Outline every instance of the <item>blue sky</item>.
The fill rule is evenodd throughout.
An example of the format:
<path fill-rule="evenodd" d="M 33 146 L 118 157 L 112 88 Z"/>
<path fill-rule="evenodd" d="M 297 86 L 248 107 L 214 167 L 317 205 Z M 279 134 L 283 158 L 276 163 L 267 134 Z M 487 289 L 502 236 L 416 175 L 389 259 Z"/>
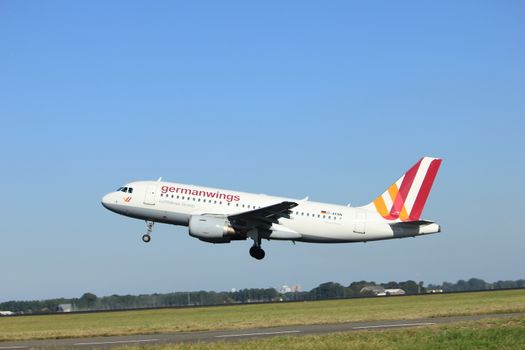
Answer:
<path fill-rule="evenodd" d="M 525 5 L 520 1 L 361 2 L 339 1 L 168 1 L 164 2 L 48 1 L 4 1 L 0 3 L 0 156 L 3 164 L 0 179 L 2 224 L 0 300 L 79 296 L 88 290 L 98 295 L 260 287 L 301 284 L 306 290 L 328 280 L 347 284 L 355 280 L 385 281 L 414 279 L 432 283 L 474 277 L 490 280 L 523 278 L 525 235 L 522 223 L 524 165 L 525 69 Z M 151 244 L 142 244 L 145 223 L 112 214 L 99 205 L 102 195 L 129 181 L 156 178 L 215 187 L 345 204 L 363 205 L 371 201 L 423 155 L 443 157 L 444 161 L 423 215 L 442 224 L 443 233 L 419 238 L 361 244 L 321 245 L 266 242 L 267 259 L 258 262 L 248 256 L 249 241 L 223 245 L 206 244 L 188 236 L 186 228 L 157 224 Z"/>

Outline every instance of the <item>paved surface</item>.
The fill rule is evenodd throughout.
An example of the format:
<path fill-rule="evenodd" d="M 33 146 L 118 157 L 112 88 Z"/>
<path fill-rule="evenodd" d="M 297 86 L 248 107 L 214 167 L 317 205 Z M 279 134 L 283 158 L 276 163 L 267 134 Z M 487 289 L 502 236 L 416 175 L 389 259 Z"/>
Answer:
<path fill-rule="evenodd" d="M 13 349 L 52 348 L 71 348 L 80 349 L 104 348 L 127 345 L 162 344 L 192 342 L 209 342 L 223 340 L 235 340 L 286 335 L 301 335 L 370 330 L 378 330 L 426 326 L 465 321 L 472 321 L 489 318 L 504 318 L 520 316 L 525 316 L 525 313 L 515 313 L 511 314 L 494 314 L 470 316 L 461 316 L 405 320 L 398 320 L 348 323 L 317 325 L 293 326 L 222 331 L 215 331 L 159 334 L 85 338 L 80 338 L 53 340 L 43 340 L 8 342 L 0 342 L 0 350 Z"/>

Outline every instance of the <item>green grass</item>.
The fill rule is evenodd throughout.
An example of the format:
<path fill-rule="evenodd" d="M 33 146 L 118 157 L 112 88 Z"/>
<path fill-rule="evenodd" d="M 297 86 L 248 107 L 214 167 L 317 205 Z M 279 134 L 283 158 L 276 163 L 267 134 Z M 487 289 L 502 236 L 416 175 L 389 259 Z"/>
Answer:
<path fill-rule="evenodd" d="M 146 350 L 205 350 L 209 349 L 220 350 L 250 350 L 254 349 L 267 350 L 307 350 L 328 349 L 383 350 L 406 349 L 410 350 L 429 349 L 443 350 L 456 349 L 466 350 L 483 349 L 525 349 L 525 317 L 509 319 L 486 320 L 399 330 L 377 331 L 368 331 L 337 333 L 315 336 L 283 336 L 246 341 L 185 344 L 153 345 L 145 346 L 140 348 Z M 119 350 L 134 350 L 139 348 L 135 346 L 120 347 Z"/>
<path fill-rule="evenodd" d="M 434 295 L 403 297 L 355 299 L 313 302 L 247 305 L 185 309 L 170 309 L 84 314 L 14 317 L 0 318 L 0 340 L 18 340 L 97 336 L 161 333 L 166 332 L 195 331 L 237 329 L 291 325 L 334 323 L 361 321 L 403 319 L 457 315 L 486 314 L 504 312 L 525 312 L 525 290 L 516 290 L 475 293 Z"/>

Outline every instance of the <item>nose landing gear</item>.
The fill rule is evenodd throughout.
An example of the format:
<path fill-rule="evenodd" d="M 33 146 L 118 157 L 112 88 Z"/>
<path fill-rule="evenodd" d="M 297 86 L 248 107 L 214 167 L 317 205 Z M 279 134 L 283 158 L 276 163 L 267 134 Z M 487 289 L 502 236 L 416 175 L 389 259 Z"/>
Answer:
<path fill-rule="evenodd" d="M 142 237 L 143 242 L 147 243 L 151 241 L 151 234 L 154 224 L 154 222 L 152 221 L 146 221 L 147 227 L 147 232 Z"/>

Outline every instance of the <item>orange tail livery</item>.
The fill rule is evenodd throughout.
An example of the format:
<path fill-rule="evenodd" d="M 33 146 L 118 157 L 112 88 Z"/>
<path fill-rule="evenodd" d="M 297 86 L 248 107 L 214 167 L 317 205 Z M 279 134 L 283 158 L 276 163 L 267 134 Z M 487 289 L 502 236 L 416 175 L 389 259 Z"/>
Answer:
<path fill-rule="evenodd" d="M 421 215 L 435 178 L 441 164 L 442 160 L 437 158 L 427 157 L 423 157 L 400 178 L 394 183 L 382 194 L 364 208 L 375 211 L 387 220 L 407 222 L 420 220 Z"/>

